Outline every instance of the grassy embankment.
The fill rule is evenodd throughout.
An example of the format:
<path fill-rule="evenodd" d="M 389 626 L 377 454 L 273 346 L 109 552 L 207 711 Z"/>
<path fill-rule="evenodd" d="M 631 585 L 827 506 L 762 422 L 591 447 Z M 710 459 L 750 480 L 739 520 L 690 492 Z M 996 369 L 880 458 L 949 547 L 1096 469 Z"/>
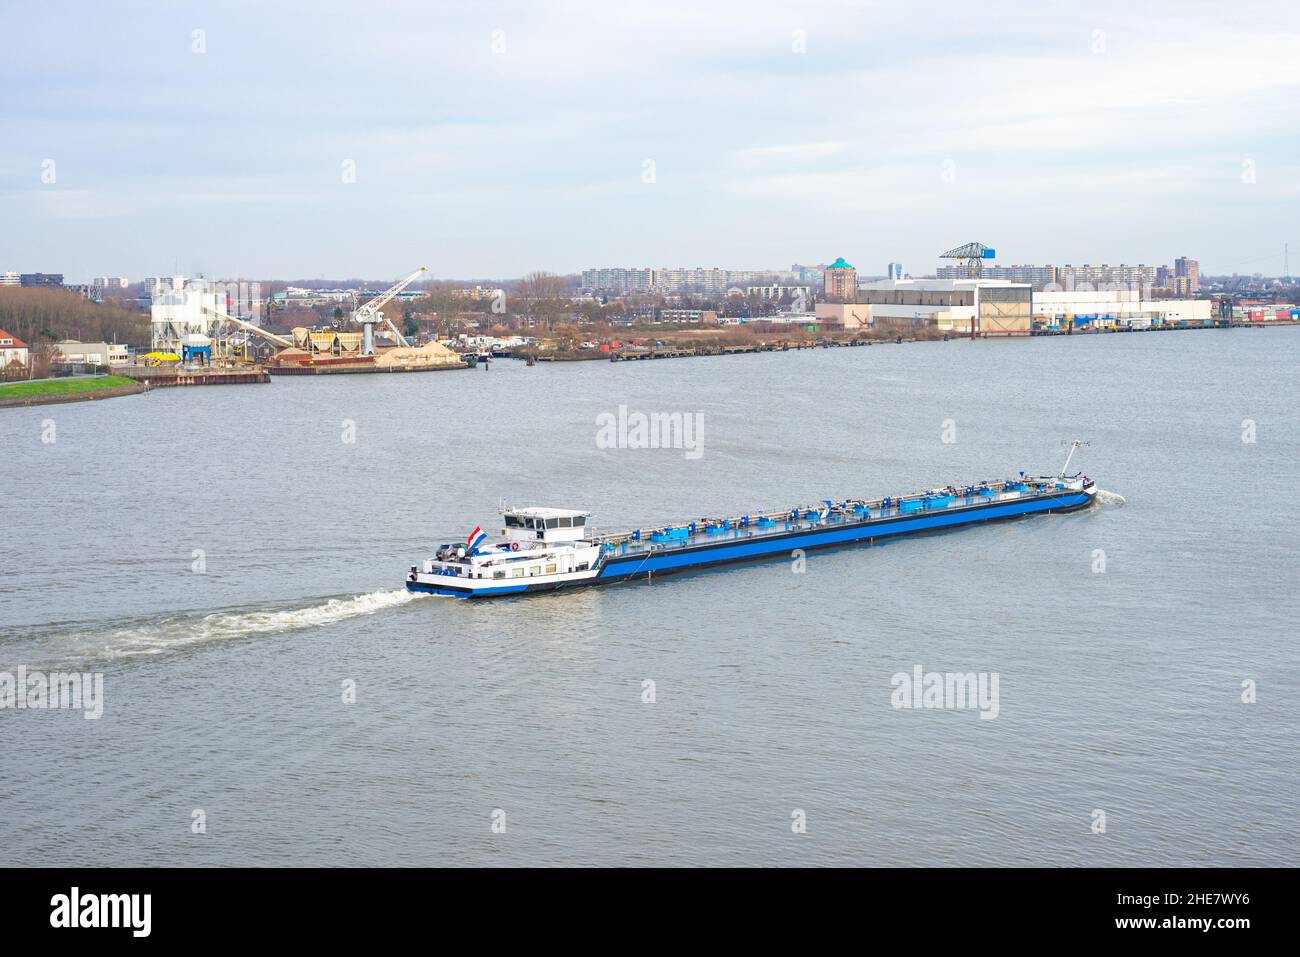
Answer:
<path fill-rule="evenodd" d="M 62 379 L 50 381 L 28 382 L 20 382 L 0 384 L 0 399 L 37 397 L 102 391 L 134 385 L 134 380 L 122 376 L 109 375 L 90 378 Z"/>

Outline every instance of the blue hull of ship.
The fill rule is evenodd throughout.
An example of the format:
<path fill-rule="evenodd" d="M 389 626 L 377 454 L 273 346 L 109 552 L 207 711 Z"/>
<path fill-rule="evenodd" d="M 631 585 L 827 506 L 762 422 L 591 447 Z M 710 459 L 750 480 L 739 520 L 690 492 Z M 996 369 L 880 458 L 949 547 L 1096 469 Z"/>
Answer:
<path fill-rule="evenodd" d="M 1092 503 L 1094 497 L 1082 492 L 1003 503 L 993 503 L 941 512 L 926 513 L 808 529 L 795 529 L 752 540 L 692 544 L 676 549 L 643 554 L 610 557 L 597 577 L 581 582 L 502 585 L 474 590 L 435 586 L 421 582 L 407 582 L 407 588 L 413 591 L 456 597 L 488 597 L 613 583 L 660 574 L 670 574 L 700 568 L 788 554 L 797 549 L 806 550 L 848 545 L 1051 512 L 1068 512 L 1085 507 Z"/>
<path fill-rule="evenodd" d="M 850 544 L 1012 518 L 1037 513 L 1069 511 L 1089 505 L 1092 496 L 1080 492 L 1075 495 L 983 506 L 945 513 L 923 514 L 886 521 L 810 530 L 799 530 L 755 541 L 695 546 L 681 551 L 611 559 L 597 578 L 605 582 L 642 576 L 652 573 L 668 573 L 692 568 L 790 553 L 797 548 L 804 550 Z"/>

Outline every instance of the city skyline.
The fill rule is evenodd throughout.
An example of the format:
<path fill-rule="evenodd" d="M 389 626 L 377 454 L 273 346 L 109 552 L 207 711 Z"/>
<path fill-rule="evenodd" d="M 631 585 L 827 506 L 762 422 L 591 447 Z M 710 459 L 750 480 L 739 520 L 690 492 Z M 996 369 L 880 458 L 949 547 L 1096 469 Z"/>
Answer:
<path fill-rule="evenodd" d="M 715 266 L 600 266 L 565 274 L 534 272 L 518 276 L 459 276 L 433 277 L 415 285 L 417 289 L 430 282 L 459 286 L 486 281 L 511 283 L 527 281 L 530 275 L 547 275 L 572 281 L 579 289 L 615 289 L 646 292 L 673 287 L 707 287 L 719 290 L 760 281 L 799 283 L 822 277 L 828 262 L 815 265 L 795 263 L 788 266 L 739 269 Z M 1217 279 L 1254 278 L 1278 282 L 1295 280 L 1290 272 L 1216 274 L 1203 272 L 1196 257 L 1179 256 L 1170 263 L 1009 263 L 986 259 L 980 275 L 986 278 L 1028 283 L 1038 286 L 1055 283 L 1067 286 L 1079 283 L 1133 283 L 1148 286 L 1174 286 L 1173 279 L 1186 275 L 1213 277 Z M 344 284 L 383 282 L 382 277 L 342 276 L 241 276 L 170 273 L 140 277 L 105 275 L 72 278 L 62 273 L 0 271 L 0 287 L 52 286 L 75 289 L 119 289 L 185 280 L 226 283 L 301 282 L 318 289 L 321 282 Z M 854 270 L 861 279 L 966 278 L 969 270 L 950 259 L 940 259 L 937 266 L 926 271 L 907 271 L 903 262 L 889 262 L 884 270 Z M 1179 291 L 1184 293 L 1197 291 L 1195 283 Z"/>
<path fill-rule="evenodd" d="M 1210 274 L 1279 272 L 1300 191 L 1291 103 L 1300 79 L 1293 51 L 1300 14 L 1263 3 L 1219 11 L 1213 4 L 1167 5 L 1139 15 L 1117 2 L 1075 12 L 1011 3 L 990 11 L 951 7 L 938 19 L 900 4 L 797 10 L 761 3 L 698 9 L 613 10 L 583 3 L 545 9 L 400 5 L 386 18 L 360 18 L 352 5 L 328 4 L 314 17 L 246 5 L 11 10 L 9 26 L 29 39 L 0 65 L 9 95 L 1 108 L 8 134 L 0 148 L 0 201 L 8 227 L 0 238 L 0 268 L 87 278 L 100 275 L 397 276 L 424 262 L 438 278 L 518 276 L 535 269 L 567 274 L 621 262 L 759 270 L 844 256 L 872 275 L 898 260 L 930 273 L 945 247 L 977 237 L 998 247 L 1000 262 L 1166 263 L 1184 249 Z"/>

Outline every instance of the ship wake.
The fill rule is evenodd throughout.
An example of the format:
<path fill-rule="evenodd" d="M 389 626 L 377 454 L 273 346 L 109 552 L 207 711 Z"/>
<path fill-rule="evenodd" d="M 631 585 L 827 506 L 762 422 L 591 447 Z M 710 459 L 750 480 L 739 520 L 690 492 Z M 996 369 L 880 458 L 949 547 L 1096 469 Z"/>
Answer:
<path fill-rule="evenodd" d="M 1104 505 L 1116 505 L 1121 506 L 1126 504 L 1126 499 L 1120 494 L 1103 489 L 1097 490 L 1097 503 Z"/>
<path fill-rule="evenodd" d="M 426 596 L 402 588 L 345 597 L 334 597 L 305 606 L 222 611 L 209 613 L 189 612 L 152 617 L 110 626 L 30 636 L 35 640 L 27 656 L 29 661 L 66 662 L 91 659 L 117 659 L 155 655 L 210 643 L 315 628 L 401 606 Z M 12 648 L 3 657 L 12 657 Z"/>

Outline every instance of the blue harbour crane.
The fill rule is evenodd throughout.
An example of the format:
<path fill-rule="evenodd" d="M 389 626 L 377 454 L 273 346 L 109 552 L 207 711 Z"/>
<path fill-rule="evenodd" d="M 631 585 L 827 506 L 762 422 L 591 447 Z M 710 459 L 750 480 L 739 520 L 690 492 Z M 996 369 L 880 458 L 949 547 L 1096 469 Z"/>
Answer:
<path fill-rule="evenodd" d="M 940 258 L 958 260 L 969 278 L 977 279 L 981 277 L 983 261 L 994 259 L 996 255 L 995 250 L 978 242 L 970 242 L 943 253 Z"/>

